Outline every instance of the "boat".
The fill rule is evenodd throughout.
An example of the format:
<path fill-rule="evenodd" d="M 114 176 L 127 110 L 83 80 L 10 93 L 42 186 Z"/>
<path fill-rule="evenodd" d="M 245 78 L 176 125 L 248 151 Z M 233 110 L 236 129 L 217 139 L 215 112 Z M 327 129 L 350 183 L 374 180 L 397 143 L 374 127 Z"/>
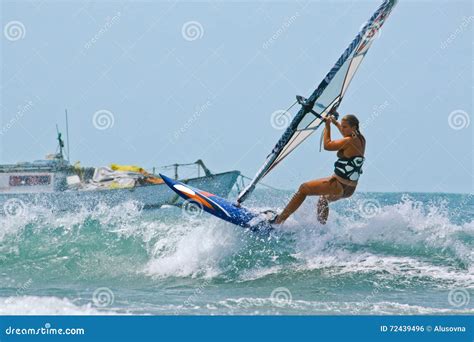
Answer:
<path fill-rule="evenodd" d="M 129 201 L 134 201 L 144 209 L 158 208 L 164 205 L 175 205 L 179 206 L 183 203 L 180 197 L 168 188 L 161 178 L 154 174 L 155 167 L 151 173 L 137 166 L 120 165 L 114 164 L 107 167 L 81 167 L 79 163 L 72 165 L 64 156 L 63 150 L 64 146 L 60 133 L 58 131 L 58 153 L 48 155 L 45 159 L 31 162 L 21 162 L 14 164 L 0 164 L 0 211 L 7 215 L 15 215 L 22 212 L 31 205 L 38 206 L 56 211 L 74 211 L 83 208 L 90 210 L 101 204 L 112 206 Z M 175 179 L 190 185 L 209 189 L 223 197 L 227 197 L 240 176 L 240 172 L 236 170 L 218 173 L 212 173 L 201 159 L 193 163 L 183 164 L 174 164 L 158 168 L 162 169 L 173 168 Z M 192 165 L 197 166 L 197 176 L 180 178 L 178 174 L 179 168 Z"/>

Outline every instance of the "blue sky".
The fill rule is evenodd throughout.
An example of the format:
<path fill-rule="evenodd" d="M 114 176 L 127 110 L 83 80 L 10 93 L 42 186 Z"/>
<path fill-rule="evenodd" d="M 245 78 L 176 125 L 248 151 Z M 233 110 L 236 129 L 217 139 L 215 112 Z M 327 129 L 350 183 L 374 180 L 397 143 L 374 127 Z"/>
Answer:
<path fill-rule="evenodd" d="M 137 164 L 146 167 L 193 161 L 201 158 L 216 172 L 237 169 L 252 177 L 283 131 L 272 127 L 271 114 L 292 105 L 296 94 L 308 96 L 382 1 L 189 2 L 115 1 L 5 1 L 1 0 L 1 100 L 0 163 L 40 159 L 55 149 L 55 123 L 64 131 L 64 108 L 69 109 L 71 161 L 81 160 L 82 165 L 105 165 L 111 163 Z M 365 123 L 363 132 L 368 140 L 367 161 L 360 184 L 360 191 L 473 192 L 473 170 L 472 43 L 474 18 L 471 1 L 403 1 L 397 5 L 365 59 L 340 108 L 341 113 L 354 113 Z M 263 181 L 279 188 L 295 189 L 301 182 L 330 175 L 335 157 L 333 153 L 319 151 L 319 133 L 315 133 Z"/>

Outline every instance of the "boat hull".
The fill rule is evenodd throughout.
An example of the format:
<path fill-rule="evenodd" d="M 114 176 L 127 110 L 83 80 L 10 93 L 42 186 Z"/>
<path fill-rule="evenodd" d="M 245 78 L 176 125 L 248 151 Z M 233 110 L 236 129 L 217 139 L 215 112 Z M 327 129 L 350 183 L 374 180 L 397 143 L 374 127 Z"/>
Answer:
<path fill-rule="evenodd" d="M 73 190 L 48 192 L 22 193 L 8 193 L 0 194 L 0 212 L 4 211 L 8 204 L 16 202 L 27 207 L 32 205 L 47 208 L 56 211 L 71 211 L 80 210 L 81 208 L 92 209 L 101 204 L 109 206 L 115 206 L 122 203 L 130 201 L 135 201 L 144 208 L 158 208 L 163 205 L 181 205 L 182 199 L 165 184 L 162 184 L 142 186 L 128 189 Z M 229 171 L 208 176 L 186 179 L 180 181 L 196 187 L 206 188 L 222 197 L 226 198 L 235 184 L 240 173 L 239 171 Z"/>

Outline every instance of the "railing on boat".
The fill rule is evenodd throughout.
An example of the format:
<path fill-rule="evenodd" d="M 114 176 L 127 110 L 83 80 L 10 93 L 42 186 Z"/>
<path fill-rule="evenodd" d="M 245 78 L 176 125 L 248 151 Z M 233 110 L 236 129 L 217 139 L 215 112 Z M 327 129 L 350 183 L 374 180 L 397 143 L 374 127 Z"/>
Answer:
<path fill-rule="evenodd" d="M 213 174 L 206 166 L 203 161 L 200 159 L 193 163 L 188 163 L 178 164 L 178 163 L 167 165 L 156 167 L 152 167 L 152 174 L 156 176 L 156 169 L 166 170 L 173 169 L 174 171 L 174 179 L 179 179 L 179 168 L 187 167 L 191 166 L 192 167 L 197 167 L 197 176 L 201 178 L 201 171 L 204 172 L 205 177 L 206 176 L 212 176 Z"/>

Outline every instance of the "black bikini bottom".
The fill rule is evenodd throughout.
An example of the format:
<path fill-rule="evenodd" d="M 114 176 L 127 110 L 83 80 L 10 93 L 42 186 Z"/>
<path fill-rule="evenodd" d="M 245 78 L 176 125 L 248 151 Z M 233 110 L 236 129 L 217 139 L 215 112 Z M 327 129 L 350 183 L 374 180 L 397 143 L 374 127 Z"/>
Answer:
<path fill-rule="evenodd" d="M 340 181 L 335 177 L 334 177 L 330 180 L 332 181 L 334 180 L 342 186 L 343 190 L 342 198 L 346 198 L 352 196 L 356 189 L 356 187 L 354 186 L 349 185 L 345 184 Z"/>

